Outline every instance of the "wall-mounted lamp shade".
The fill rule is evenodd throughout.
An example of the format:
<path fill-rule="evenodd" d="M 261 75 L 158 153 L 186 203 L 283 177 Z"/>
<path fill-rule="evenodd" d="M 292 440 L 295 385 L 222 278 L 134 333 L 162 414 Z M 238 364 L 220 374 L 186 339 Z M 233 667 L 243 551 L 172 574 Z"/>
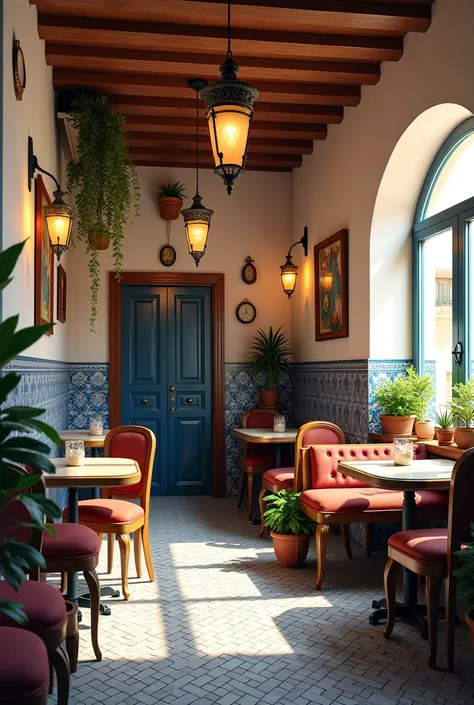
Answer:
<path fill-rule="evenodd" d="M 197 267 L 206 250 L 209 231 L 211 223 L 211 218 L 214 212 L 213 210 L 207 208 L 202 204 L 202 200 L 198 193 L 194 196 L 192 207 L 181 210 L 184 220 L 188 249 L 195 262 Z"/>
<path fill-rule="evenodd" d="M 325 291 L 330 291 L 332 287 L 333 276 L 331 272 L 326 272 L 321 276 L 320 281 L 322 286 Z"/>
<path fill-rule="evenodd" d="M 294 292 L 296 288 L 296 282 L 298 274 L 298 266 L 293 263 L 290 255 L 288 255 L 287 260 L 285 264 L 280 266 L 282 286 L 285 293 L 286 293 L 289 299 L 291 296 Z"/>
<path fill-rule="evenodd" d="M 68 249 L 72 230 L 73 220 L 73 211 L 72 207 L 67 205 L 62 198 L 63 194 L 61 190 L 54 191 L 54 201 L 50 204 L 43 206 L 43 212 L 52 247 L 59 261 L 63 252 Z"/>

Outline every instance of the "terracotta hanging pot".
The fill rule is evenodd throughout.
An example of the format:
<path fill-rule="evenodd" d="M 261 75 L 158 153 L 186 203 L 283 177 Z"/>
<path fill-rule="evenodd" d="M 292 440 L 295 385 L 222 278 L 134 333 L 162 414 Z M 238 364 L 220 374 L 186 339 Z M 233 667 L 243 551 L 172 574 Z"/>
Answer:
<path fill-rule="evenodd" d="M 411 435 L 413 431 L 413 426 L 416 418 L 414 415 L 408 416 L 402 416 L 380 415 L 380 419 L 384 434 L 391 435 Z"/>
<path fill-rule="evenodd" d="M 459 427 L 454 430 L 454 442 L 460 449 L 465 450 L 474 447 L 474 428 Z"/>
<path fill-rule="evenodd" d="M 415 433 L 418 439 L 425 440 L 430 440 L 434 438 L 435 432 L 435 427 L 433 422 L 429 418 L 424 420 L 415 422 Z"/>
<path fill-rule="evenodd" d="M 279 404 L 280 394 L 281 394 L 280 390 L 275 390 L 261 389 L 259 393 L 260 399 L 259 407 L 263 408 L 272 409 L 278 411 L 280 408 Z"/>
<path fill-rule="evenodd" d="M 96 233 L 93 237 L 92 234 L 89 238 L 89 244 L 97 250 L 105 250 L 109 248 L 110 244 L 110 239 L 106 237 L 101 233 Z"/>
<path fill-rule="evenodd" d="M 454 442 L 454 428 L 447 428 L 449 429 L 437 427 L 435 429 L 436 439 L 440 445 L 452 445 Z"/>
<path fill-rule="evenodd" d="M 276 557 L 281 566 L 287 568 L 298 568 L 303 566 L 308 553 L 310 536 L 309 534 L 289 535 L 285 534 L 281 534 L 271 531 L 270 533 L 273 540 L 273 544 Z"/>
<path fill-rule="evenodd" d="M 158 197 L 157 201 L 161 218 L 166 221 L 175 220 L 179 217 L 183 203 L 183 199 L 176 197 L 163 196 L 159 198 Z"/>

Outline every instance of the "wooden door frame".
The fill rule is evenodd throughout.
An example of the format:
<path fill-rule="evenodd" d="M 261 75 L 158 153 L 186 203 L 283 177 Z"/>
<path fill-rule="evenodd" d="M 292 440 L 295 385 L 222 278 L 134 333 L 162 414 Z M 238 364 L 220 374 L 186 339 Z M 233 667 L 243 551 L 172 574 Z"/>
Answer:
<path fill-rule="evenodd" d="M 224 384 L 224 274 L 212 273 L 136 272 L 122 272 L 120 282 L 116 278 L 114 272 L 109 272 L 109 424 L 111 429 L 121 424 L 121 289 L 123 285 L 196 287 L 201 286 L 211 287 L 212 297 L 212 372 L 213 394 L 212 432 L 213 444 L 213 497 L 223 497 L 225 493 L 225 455 L 224 432 L 225 411 Z"/>

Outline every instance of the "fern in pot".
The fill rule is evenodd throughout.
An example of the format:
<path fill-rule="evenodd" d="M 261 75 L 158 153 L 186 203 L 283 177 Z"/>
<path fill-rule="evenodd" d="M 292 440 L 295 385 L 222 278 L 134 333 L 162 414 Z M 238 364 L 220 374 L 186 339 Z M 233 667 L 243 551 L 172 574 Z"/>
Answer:
<path fill-rule="evenodd" d="M 91 330 L 95 331 L 100 283 L 100 265 L 98 251 L 112 245 L 114 268 L 117 279 L 120 279 L 123 257 L 122 249 L 125 225 L 133 215 L 138 216 L 140 193 L 138 177 L 127 147 L 124 117 L 112 110 L 105 96 L 81 96 L 75 98 L 71 105 L 70 118 L 71 124 L 77 131 L 77 158 L 69 162 L 67 169 L 67 190 L 75 192 L 77 235 L 78 239 L 85 243 L 88 255 L 91 292 L 91 305 L 90 324 Z"/>
<path fill-rule="evenodd" d="M 409 366 L 405 374 L 400 374 L 393 380 L 388 380 L 379 386 L 375 391 L 375 400 L 381 409 L 380 419 L 384 433 L 392 435 L 410 435 L 413 431 L 414 422 L 418 418 L 421 422 L 425 417 L 430 403 L 434 395 L 434 389 L 431 375 L 418 376 L 413 366 Z"/>
<path fill-rule="evenodd" d="M 282 567 L 293 568 L 302 567 L 306 559 L 309 547 L 309 541 L 312 530 L 312 523 L 310 518 L 300 510 L 300 492 L 282 490 L 274 494 L 263 497 L 268 507 L 264 514 L 265 520 L 265 525 L 269 527 L 277 560 Z"/>
<path fill-rule="evenodd" d="M 255 375 L 263 374 L 265 381 L 265 387 L 260 390 L 260 407 L 278 410 L 279 406 L 280 390 L 274 389 L 280 376 L 290 376 L 290 358 L 291 352 L 288 339 L 282 331 L 283 325 L 274 332 L 271 326 L 268 333 L 260 329 L 250 345 L 250 355 L 248 360 Z"/>
<path fill-rule="evenodd" d="M 464 450 L 474 446 L 474 376 L 465 383 L 461 383 L 453 385 L 453 393 L 452 400 L 448 404 L 455 420 L 460 421 L 463 425 L 456 428 L 454 432 L 454 441 L 458 447 Z"/>

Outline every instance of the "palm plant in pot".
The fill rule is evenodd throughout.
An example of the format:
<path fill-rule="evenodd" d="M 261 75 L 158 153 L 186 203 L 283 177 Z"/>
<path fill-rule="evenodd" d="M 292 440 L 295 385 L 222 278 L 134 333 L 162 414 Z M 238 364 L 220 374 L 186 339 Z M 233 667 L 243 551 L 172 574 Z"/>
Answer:
<path fill-rule="evenodd" d="M 470 628 L 470 635 L 471 647 L 474 647 L 474 542 L 467 545 L 460 551 L 456 554 L 461 558 L 460 566 L 454 573 L 457 580 L 457 590 L 459 598 L 468 606 L 465 616 L 466 621 Z M 474 524 L 471 524 L 471 534 L 474 540 Z"/>
<path fill-rule="evenodd" d="M 274 494 L 267 495 L 264 499 L 268 507 L 265 512 L 265 524 L 271 529 L 270 534 L 273 540 L 275 554 L 280 565 L 287 568 L 297 568 L 302 567 L 306 559 L 309 547 L 309 541 L 312 530 L 312 523 L 309 517 L 300 510 L 300 492 L 282 490 Z"/>
<path fill-rule="evenodd" d="M 454 416 L 451 410 L 448 408 L 440 406 L 434 416 L 436 439 L 441 445 L 452 445 L 454 442 Z"/>
<path fill-rule="evenodd" d="M 423 420 L 434 394 L 434 389 L 431 375 L 418 376 L 413 366 L 409 366 L 405 374 L 400 374 L 393 380 L 388 380 L 379 386 L 375 391 L 375 400 L 381 408 L 380 419 L 384 433 L 392 435 L 410 435 L 413 431 L 415 419 Z"/>
<path fill-rule="evenodd" d="M 161 184 L 158 188 L 156 198 L 161 218 L 166 221 L 176 220 L 179 217 L 181 209 L 183 205 L 183 198 L 186 198 L 184 185 L 178 181 Z"/>
<path fill-rule="evenodd" d="M 462 422 L 463 426 L 457 427 L 454 432 L 454 441 L 458 447 L 464 450 L 469 448 L 474 447 L 474 376 L 465 383 L 461 383 L 453 385 L 453 394 L 451 402 L 448 405 L 453 415 L 455 420 Z"/>
<path fill-rule="evenodd" d="M 268 333 L 260 329 L 249 348 L 251 352 L 248 360 L 255 375 L 263 374 L 266 386 L 260 390 L 260 408 L 279 409 L 280 390 L 274 389 L 280 376 L 290 376 L 290 359 L 291 351 L 288 340 L 282 331 L 283 325 L 274 332 L 271 326 Z"/>
<path fill-rule="evenodd" d="M 67 169 L 67 179 L 68 191 L 75 191 L 77 238 L 85 243 L 89 261 L 89 270 L 91 289 L 91 308 L 90 321 L 91 331 L 95 330 L 100 282 L 100 266 L 98 250 L 105 249 L 112 243 L 114 269 L 119 280 L 123 259 L 122 247 L 124 236 L 124 227 L 132 214 L 139 215 L 140 188 L 136 170 L 129 153 L 126 140 L 125 117 L 111 109 L 106 96 L 80 95 L 72 101 L 70 115 L 71 124 L 77 131 L 77 157 L 69 162 Z"/>

